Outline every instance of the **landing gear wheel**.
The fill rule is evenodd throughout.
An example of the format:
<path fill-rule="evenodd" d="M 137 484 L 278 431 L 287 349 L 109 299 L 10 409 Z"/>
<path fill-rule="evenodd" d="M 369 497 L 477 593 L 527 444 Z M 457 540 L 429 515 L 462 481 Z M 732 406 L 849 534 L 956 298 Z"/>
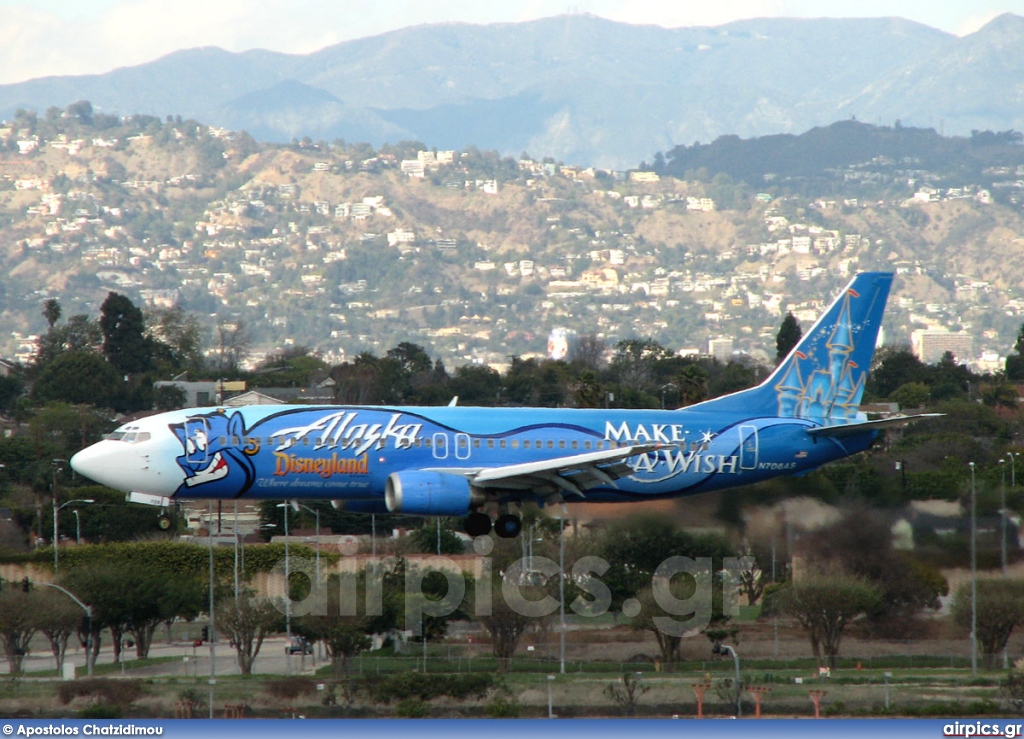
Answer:
<path fill-rule="evenodd" d="M 500 538 L 514 538 L 520 535 L 522 524 L 521 518 L 518 515 L 510 514 L 501 514 L 497 519 L 494 524 L 495 531 Z"/>
<path fill-rule="evenodd" d="M 165 515 L 160 515 L 157 519 L 157 525 L 158 529 L 162 531 L 166 531 L 170 529 L 172 525 L 172 520 L 169 516 Z"/>
<path fill-rule="evenodd" d="M 490 533 L 492 527 L 492 523 L 490 517 L 483 513 L 475 512 L 469 514 L 464 520 L 464 529 L 467 534 L 472 537 L 484 536 Z"/>

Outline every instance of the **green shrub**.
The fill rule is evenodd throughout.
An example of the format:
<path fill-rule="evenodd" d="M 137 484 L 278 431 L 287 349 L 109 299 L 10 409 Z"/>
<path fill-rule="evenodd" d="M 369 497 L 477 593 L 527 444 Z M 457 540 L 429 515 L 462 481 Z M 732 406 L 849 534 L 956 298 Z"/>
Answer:
<path fill-rule="evenodd" d="M 519 718 L 521 712 L 521 708 L 517 700 L 514 696 L 510 698 L 503 695 L 496 695 L 492 700 L 488 702 L 484 709 L 485 715 L 490 718 Z"/>
<path fill-rule="evenodd" d="M 429 708 L 425 702 L 416 698 L 407 698 L 400 701 L 396 707 L 396 715 L 403 718 L 424 718 L 429 716 Z"/>
<path fill-rule="evenodd" d="M 78 717 L 82 719 L 120 719 L 124 717 L 124 707 L 117 705 L 102 703 L 94 703 L 85 707 L 78 712 Z"/>
<path fill-rule="evenodd" d="M 367 675 L 353 682 L 355 690 L 366 693 L 372 702 L 381 703 L 414 698 L 424 702 L 442 696 L 447 696 L 455 699 L 482 698 L 496 685 L 494 676 L 486 673 L 456 674 L 426 674 L 418 672 L 405 672 L 383 675 Z"/>

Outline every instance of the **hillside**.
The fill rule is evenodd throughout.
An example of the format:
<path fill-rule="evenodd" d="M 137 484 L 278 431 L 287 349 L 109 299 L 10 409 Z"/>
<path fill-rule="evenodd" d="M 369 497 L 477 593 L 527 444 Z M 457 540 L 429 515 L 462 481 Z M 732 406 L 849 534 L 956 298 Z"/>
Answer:
<path fill-rule="evenodd" d="M 973 355 L 987 349 L 1005 355 L 1014 342 L 1024 308 L 1024 235 L 1019 164 L 990 155 L 984 183 L 951 179 L 968 168 L 952 154 L 935 173 L 919 167 L 911 179 L 900 166 L 830 168 L 808 179 L 764 178 L 760 189 L 705 168 L 699 180 L 637 172 L 631 176 L 531 159 L 514 160 L 474 149 L 436 152 L 416 143 L 374 150 L 366 145 L 261 145 L 247 136 L 187 120 L 104 116 L 85 104 L 42 118 L 26 113 L 0 128 L 0 247 L 9 280 L 0 285 L 4 356 L 31 356 L 31 335 L 44 329 L 41 302 L 56 296 L 65 316 L 94 315 L 109 291 L 118 291 L 153 310 L 177 304 L 201 317 L 211 342 L 219 325 L 244 325 L 256 354 L 292 344 L 317 348 L 334 361 L 412 341 L 452 364 L 471 362 L 505 363 L 510 355 L 544 353 L 552 328 L 618 339 L 649 336 L 671 348 L 707 351 L 710 338 L 731 338 L 736 350 L 767 358 L 786 310 L 810 321 L 853 271 L 892 268 L 900 272 L 886 327 L 887 340 L 907 343 L 914 328 L 966 329 L 975 337 Z M 937 137 L 937 149 L 955 151 L 960 142 Z M 894 133 L 867 127 L 868 139 Z"/>
<path fill-rule="evenodd" d="M 302 56 L 256 50 L 235 54 L 211 47 L 183 50 L 145 64 L 96 75 L 53 77 L 0 86 L 0 117 L 11 118 L 18 109 L 45 110 L 88 99 L 103 113 L 182 116 L 249 133 L 260 140 L 288 143 L 293 139 L 368 141 L 373 146 L 418 139 L 443 149 L 484 148 L 515 157 L 523 151 L 586 165 L 625 169 L 662 151 L 732 135 L 746 138 L 799 133 L 845 119 L 928 128 L 965 137 L 975 130 L 1024 130 L 1024 19 L 1007 13 L 964 38 L 898 18 L 838 19 L 755 19 L 713 27 L 666 28 L 619 23 L 575 13 L 521 23 L 478 25 L 453 23 L 412 27 L 339 44 Z"/>

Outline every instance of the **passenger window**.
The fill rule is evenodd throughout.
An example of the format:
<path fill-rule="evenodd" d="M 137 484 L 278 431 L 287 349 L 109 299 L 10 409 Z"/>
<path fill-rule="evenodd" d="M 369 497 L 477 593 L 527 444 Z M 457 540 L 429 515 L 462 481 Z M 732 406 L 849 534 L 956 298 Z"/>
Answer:
<path fill-rule="evenodd" d="M 552 440 L 548 440 L 546 445 L 548 449 L 553 449 L 554 447 L 554 441 Z"/>
<path fill-rule="evenodd" d="M 474 439 L 473 442 L 473 447 L 475 448 L 479 448 L 481 447 L 481 443 L 479 439 Z"/>
<path fill-rule="evenodd" d="M 494 448 L 494 440 L 492 439 L 488 439 L 487 442 L 487 448 L 492 449 Z"/>
<path fill-rule="evenodd" d="M 523 443 L 523 449 L 527 449 L 531 448 L 531 441 L 529 440 L 524 440 Z"/>
<path fill-rule="evenodd" d="M 558 445 L 560 449 L 564 449 L 566 448 L 566 444 L 565 440 L 559 440 Z"/>
<path fill-rule="evenodd" d="M 579 444 L 577 440 L 572 440 L 571 443 L 571 448 L 575 450 L 579 448 Z"/>

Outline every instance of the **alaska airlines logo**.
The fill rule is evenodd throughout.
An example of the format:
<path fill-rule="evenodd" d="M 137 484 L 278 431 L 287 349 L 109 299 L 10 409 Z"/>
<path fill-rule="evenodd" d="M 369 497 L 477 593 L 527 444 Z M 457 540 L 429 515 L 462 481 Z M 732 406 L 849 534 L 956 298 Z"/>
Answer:
<path fill-rule="evenodd" d="M 411 448 L 418 439 L 422 423 L 398 423 L 403 414 L 394 412 L 386 423 L 358 423 L 359 411 L 343 411 L 317 417 L 307 425 L 281 429 L 272 433 L 279 441 L 275 454 L 286 451 L 305 438 L 314 440 L 314 451 L 325 448 L 332 449 L 353 450 L 353 455 L 357 457 L 364 454 L 372 448 L 383 449 L 390 441 L 396 449 Z"/>

